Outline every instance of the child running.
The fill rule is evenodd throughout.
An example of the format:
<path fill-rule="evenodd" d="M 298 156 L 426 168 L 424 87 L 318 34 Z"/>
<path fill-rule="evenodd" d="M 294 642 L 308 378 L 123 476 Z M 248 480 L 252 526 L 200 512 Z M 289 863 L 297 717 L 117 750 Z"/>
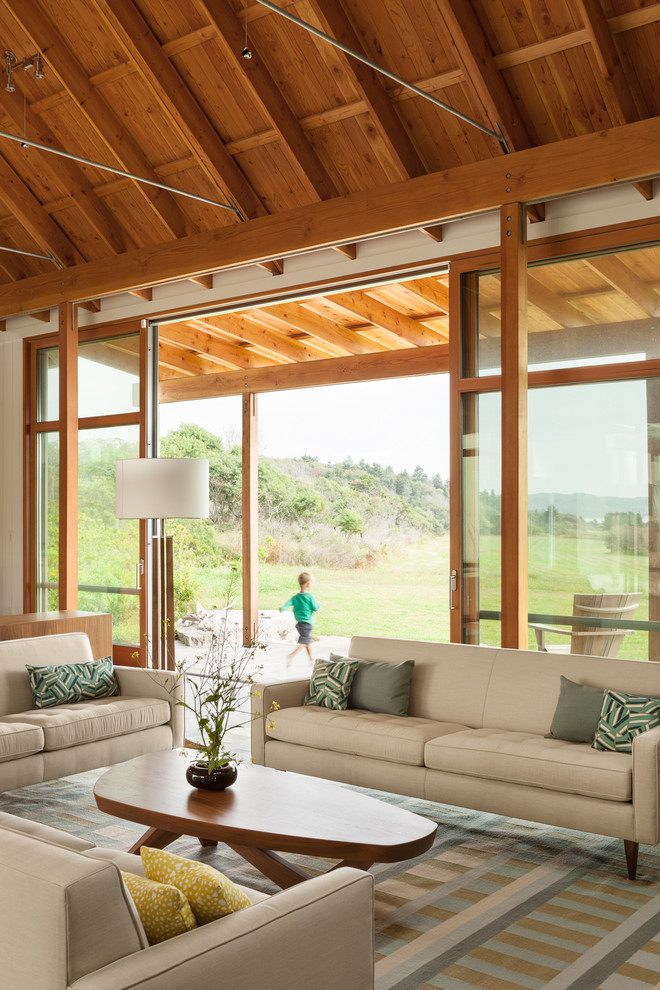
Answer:
<path fill-rule="evenodd" d="M 310 662 L 314 661 L 311 649 L 313 613 L 319 610 L 320 606 L 319 602 L 311 592 L 313 581 L 312 575 L 307 572 L 301 572 L 298 577 L 300 592 L 292 596 L 280 610 L 281 612 L 292 606 L 297 630 L 299 634 L 298 647 L 288 656 L 287 668 L 296 655 L 304 646 L 309 656 Z"/>

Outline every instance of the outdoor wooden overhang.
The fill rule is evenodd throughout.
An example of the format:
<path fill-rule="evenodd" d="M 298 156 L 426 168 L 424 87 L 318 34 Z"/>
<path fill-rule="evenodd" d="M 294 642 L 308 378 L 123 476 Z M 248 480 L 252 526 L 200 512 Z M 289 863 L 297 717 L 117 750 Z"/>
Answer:
<path fill-rule="evenodd" d="M 545 198 L 614 182 L 632 182 L 647 199 L 656 173 L 660 104 L 656 56 L 660 40 L 660 5 L 634 0 L 569 0 L 542 11 L 506 0 L 487 6 L 475 0 L 410 0 L 403 6 L 391 0 L 281 0 L 279 7 L 368 60 L 363 63 L 260 2 L 233 0 L 0 0 L 1 47 L 16 54 L 12 93 L 0 86 L 0 130 L 28 142 L 0 137 L 0 245 L 21 253 L 0 250 L 0 317 L 39 312 L 63 301 L 99 308 L 101 298 L 120 291 L 148 292 L 149 286 L 185 276 L 208 285 L 209 273 L 238 264 L 259 264 L 277 277 L 285 256 L 325 244 L 351 258 L 361 237 L 415 226 L 437 241 L 443 220 L 522 200 L 532 221 L 543 217 Z M 155 186 L 81 162 L 81 158 L 160 184 Z M 291 322 L 287 336 L 305 345 L 305 339 Z M 74 159 L 46 153 L 38 145 L 68 152 Z M 43 78 L 38 78 L 32 56 L 42 55 Z"/>

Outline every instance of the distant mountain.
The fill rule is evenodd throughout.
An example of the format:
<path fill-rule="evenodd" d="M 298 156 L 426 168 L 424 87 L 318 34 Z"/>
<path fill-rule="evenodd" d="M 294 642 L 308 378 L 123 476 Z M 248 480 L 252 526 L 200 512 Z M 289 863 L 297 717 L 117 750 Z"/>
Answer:
<path fill-rule="evenodd" d="M 546 510 L 552 503 L 558 512 L 572 514 L 587 520 L 595 520 L 602 521 L 607 513 L 626 512 L 639 512 L 646 522 L 648 515 L 648 499 L 642 496 L 628 498 L 612 496 L 604 496 L 586 493 L 537 493 L 529 495 L 529 510 Z"/>

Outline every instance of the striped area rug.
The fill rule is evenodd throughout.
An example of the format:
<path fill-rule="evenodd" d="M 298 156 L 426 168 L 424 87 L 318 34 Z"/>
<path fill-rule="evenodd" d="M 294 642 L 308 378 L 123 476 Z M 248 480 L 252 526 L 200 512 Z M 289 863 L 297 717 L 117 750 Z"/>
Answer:
<path fill-rule="evenodd" d="M 468 990 L 508 990 L 546 988 L 553 990 L 660 990 L 660 852 L 653 847 L 641 847 L 638 881 L 627 881 L 622 845 L 620 841 L 374 792 L 370 794 L 438 821 L 439 829 L 434 847 L 423 857 L 405 863 L 375 866 L 376 892 L 376 990 Z M 0 810 L 38 820 L 90 838 L 96 845 L 127 848 L 142 830 L 137 824 L 112 819 L 97 810 L 91 790 L 100 772 L 96 771 L 0 794 Z M 182 838 L 170 848 L 175 852 L 211 863 L 239 882 L 271 893 L 276 888 L 226 847 L 201 848 L 195 840 Z M 328 868 L 322 861 L 294 857 L 313 873 Z"/>

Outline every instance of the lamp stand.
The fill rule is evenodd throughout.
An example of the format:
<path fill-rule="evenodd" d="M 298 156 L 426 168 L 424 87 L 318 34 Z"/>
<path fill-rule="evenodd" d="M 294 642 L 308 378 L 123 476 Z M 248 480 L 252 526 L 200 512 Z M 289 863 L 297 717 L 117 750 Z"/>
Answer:
<path fill-rule="evenodd" d="M 154 536 L 152 544 L 153 552 L 152 619 L 152 641 L 154 645 L 154 661 L 159 669 L 175 670 L 175 639 L 173 553 L 173 537 L 165 535 L 161 527 L 160 533 Z"/>

